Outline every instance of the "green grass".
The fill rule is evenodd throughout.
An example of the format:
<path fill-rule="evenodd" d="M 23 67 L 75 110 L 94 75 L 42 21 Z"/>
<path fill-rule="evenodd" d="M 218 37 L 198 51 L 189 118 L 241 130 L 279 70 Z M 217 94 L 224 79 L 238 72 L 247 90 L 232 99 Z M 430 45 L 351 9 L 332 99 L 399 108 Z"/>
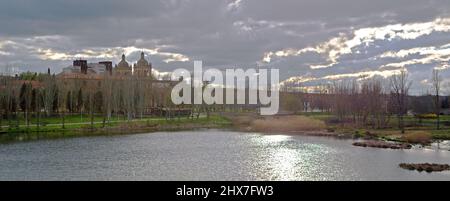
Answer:
<path fill-rule="evenodd" d="M 79 115 L 81 114 L 66 114 L 64 118 L 65 123 L 77 123 L 90 122 L 90 116 L 87 114 Z M 56 116 L 45 117 L 45 115 L 41 113 L 41 117 L 39 119 L 40 124 L 57 124 L 62 123 L 62 119 L 61 116 L 56 115 Z M 17 123 L 20 125 L 26 125 L 26 122 L 23 113 L 19 113 L 17 119 L 11 119 L 11 124 L 16 125 Z M 38 118 L 34 115 L 30 115 L 30 124 L 35 124 L 38 122 Z M 97 116 L 94 116 L 94 121 L 102 121 L 103 117 L 99 115 L 95 115 Z M 8 124 L 8 121 L 4 120 L 3 119 L 2 125 L 4 126 Z"/>
<path fill-rule="evenodd" d="M 58 124 L 53 125 L 49 124 L 45 126 L 36 127 L 36 126 L 27 127 L 23 125 L 19 127 L 3 128 L 0 132 L 0 142 L 6 143 L 4 142 L 24 141 L 40 139 L 47 139 L 82 136 L 91 136 L 117 134 L 127 134 L 156 131 L 161 130 L 182 130 L 192 128 L 226 127 L 232 124 L 230 120 L 224 117 L 218 116 L 211 116 L 208 118 L 202 114 L 199 118 L 189 119 L 185 117 L 175 118 L 167 120 L 165 118 L 157 117 L 150 117 L 139 119 L 135 119 L 130 121 L 113 119 L 111 123 L 107 123 L 105 127 L 103 127 L 102 118 L 98 117 L 92 128 L 88 117 L 85 122 L 77 121 L 76 122 L 77 116 L 71 116 L 66 123 L 65 128 Z M 68 124 L 70 123 L 86 123 L 84 124 Z M 50 122 L 55 120 L 53 119 L 49 119 Z"/>
<path fill-rule="evenodd" d="M 435 130 L 431 131 L 431 134 L 433 139 L 444 140 L 450 140 L 450 130 L 446 129 L 448 130 Z"/>
<path fill-rule="evenodd" d="M 37 122 L 32 122 L 28 128 L 24 121 L 18 126 L 15 125 L 16 120 L 12 120 L 13 126 L 9 127 L 5 121 L 2 126 L 3 126 L 2 131 L 5 132 L 15 133 L 26 132 L 42 132 L 57 131 L 91 127 L 91 119 L 87 116 L 83 117 L 82 121 L 80 115 L 73 115 L 71 116 L 66 116 L 65 119 L 64 130 L 62 127 L 62 122 L 61 118 L 51 117 L 41 119 L 40 122 L 45 122 L 45 124 L 41 123 L 39 127 L 35 124 Z M 208 119 L 205 115 L 201 115 L 198 119 L 194 117 L 194 119 L 188 119 L 185 117 L 167 119 L 163 117 L 149 117 L 139 118 L 131 120 L 131 122 L 135 122 L 156 123 L 162 125 L 174 125 L 182 123 L 207 123 L 222 124 L 226 125 L 230 122 L 227 118 L 214 115 Z M 112 117 L 110 121 L 107 126 L 111 127 L 117 125 L 121 123 L 129 123 L 130 121 L 120 118 Z M 97 115 L 94 119 L 94 128 L 98 128 L 103 127 L 103 117 Z"/>
<path fill-rule="evenodd" d="M 309 117 L 315 119 L 325 121 L 333 117 L 333 115 L 331 113 L 327 112 L 304 112 L 306 113 L 302 113 L 301 115 Z"/>

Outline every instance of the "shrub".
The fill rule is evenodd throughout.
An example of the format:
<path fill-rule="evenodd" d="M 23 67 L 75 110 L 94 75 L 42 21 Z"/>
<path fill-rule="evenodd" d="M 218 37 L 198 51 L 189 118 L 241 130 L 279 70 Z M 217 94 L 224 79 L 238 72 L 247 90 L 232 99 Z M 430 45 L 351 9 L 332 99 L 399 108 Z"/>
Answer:
<path fill-rule="evenodd" d="M 431 142 L 431 134 L 425 131 L 411 131 L 406 134 L 402 136 L 402 140 L 407 142 L 410 143 L 414 143 L 427 144 Z"/>
<path fill-rule="evenodd" d="M 419 114 L 415 115 L 416 118 L 425 119 L 436 119 L 437 117 L 437 115 L 435 114 L 429 113 L 427 114 Z"/>
<path fill-rule="evenodd" d="M 364 137 L 364 131 L 355 130 L 353 136 L 353 137 L 357 138 L 361 138 Z"/>

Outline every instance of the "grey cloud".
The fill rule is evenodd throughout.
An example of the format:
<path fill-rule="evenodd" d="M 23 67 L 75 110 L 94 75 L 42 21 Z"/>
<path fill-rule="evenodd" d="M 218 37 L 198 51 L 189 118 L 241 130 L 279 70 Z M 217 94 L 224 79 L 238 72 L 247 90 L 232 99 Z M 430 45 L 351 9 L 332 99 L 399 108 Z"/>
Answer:
<path fill-rule="evenodd" d="M 120 54 L 120 48 L 133 47 L 139 49 L 157 49 L 161 52 L 184 55 L 191 60 L 166 63 L 168 55 L 160 54 L 150 55 L 150 59 L 158 71 L 169 71 L 179 67 L 192 67 L 192 60 L 201 59 L 209 67 L 218 67 L 223 68 L 228 66 L 252 67 L 258 64 L 267 52 L 289 49 L 301 49 L 318 45 L 342 34 L 350 37 L 354 30 L 369 27 L 381 27 L 389 24 L 429 22 L 441 17 L 449 17 L 450 5 L 447 0 L 398 0 L 394 1 L 352 0 L 212 0 L 94 0 L 65 1 L 55 0 L 17 0 L 0 2 L 0 66 L 12 65 L 20 67 L 24 70 L 44 70 L 48 67 L 58 70 L 69 64 L 70 60 L 41 59 L 38 49 L 66 55 L 74 55 L 89 51 L 99 55 L 104 50 L 114 50 L 118 61 Z M 423 57 L 419 55 L 412 55 L 406 58 L 393 58 L 373 59 L 387 51 L 398 51 L 417 47 L 442 46 L 450 41 L 448 33 L 434 32 L 412 40 L 378 40 L 367 46 L 358 46 L 353 49 L 351 54 L 341 55 L 336 64 L 328 68 L 318 69 L 310 69 L 313 64 L 328 64 L 327 55 L 311 52 L 291 57 L 277 58 L 265 65 L 280 68 L 281 78 L 286 79 L 291 77 L 306 76 L 320 78 L 332 75 L 356 73 L 366 71 L 378 71 L 380 67 L 389 63 L 400 62 Z M 408 67 L 415 79 L 424 79 L 436 62 L 421 65 L 415 64 Z M 137 58 L 138 52 L 133 52 L 128 56 L 131 61 Z M 15 43 L 2 45 L 6 40 Z M 383 70 L 395 70 L 391 66 Z M 101 58 L 91 58 L 94 61 Z"/>

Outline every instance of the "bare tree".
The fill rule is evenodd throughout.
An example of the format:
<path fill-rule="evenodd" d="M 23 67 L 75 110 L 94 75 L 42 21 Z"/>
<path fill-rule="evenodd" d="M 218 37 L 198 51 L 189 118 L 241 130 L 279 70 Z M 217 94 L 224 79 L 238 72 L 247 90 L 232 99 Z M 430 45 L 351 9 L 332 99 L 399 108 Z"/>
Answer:
<path fill-rule="evenodd" d="M 113 83 L 109 74 L 105 74 L 102 87 L 103 101 L 103 108 L 104 114 L 103 123 L 103 127 L 107 126 L 106 125 L 106 121 L 110 122 L 112 110 L 113 92 Z"/>
<path fill-rule="evenodd" d="M 139 114 L 139 118 L 143 119 L 144 110 L 145 112 L 146 100 L 146 95 L 147 89 L 146 85 L 147 85 L 145 78 L 138 78 L 136 79 L 135 88 L 135 94 L 134 99 L 135 97 L 136 110 L 136 114 Z"/>
<path fill-rule="evenodd" d="M 17 84 L 16 86 L 13 82 L 13 78 L 8 76 L 9 77 L 5 77 L 4 82 L 4 95 L 5 103 L 4 107 L 5 109 L 5 113 L 6 119 L 8 122 L 9 127 L 12 127 L 11 117 L 13 112 L 15 111 L 16 104 L 15 97 L 15 92 L 17 89 Z"/>
<path fill-rule="evenodd" d="M 3 118 L 7 116 L 5 115 L 7 110 L 6 105 L 6 98 L 7 100 L 6 90 L 3 88 L 6 87 L 6 80 L 4 76 L 0 74 L 0 131 L 2 130 L 3 122 Z"/>
<path fill-rule="evenodd" d="M 133 116 L 133 112 L 135 104 L 135 86 L 135 78 L 131 76 L 127 76 L 123 81 L 122 90 L 123 94 L 122 99 L 123 97 L 124 108 L 126 113 L 126 117 L 128 121 L 131 121 Z"/>
<path fill-rule="evenodd" d="M 402 134 L 405 132 L 404 125 L 404 116 L 407 112 L 407 101 L 410 85 L 411 87 L 411 81 L 409 81 L 408 72 L 404 69 L 398 73 L 394 74 L 391 78 L 390 82 L 391 88 L 391 95 L 393 99 L 393 102 L 396 114 L 397 114 L 399 130 L 400 128 Z"/>
<path fill-rule="evenodd" d="M 94 98 L 95 92 L 92 90 L 88 90 L 87 94 L 86 92 L 85 94 L 86 98 L 85 96 L 84 101 L 85 99 L 84 104 L 86 108 L 87 106 L 89 114 L 90 118 L 90 123 L 91 129 L 94 129 Z"/>
<path fill-rule="evenodd" d="M 32 87 L 31 83 L 28 83 L 24 82 L 21 87 L 20 92 L 20 104 L 19 104 L 21 109 L 24 114 L 25 123 L 27 127 L 28 130 L 29 126 L 29 116 L 31 104 L 31 95 Z"/>
<path fill-rule="evenodd" d="M 122 86 L 123 81 L 122 80 L 118 80 L 114 82 L 112 82 L 112 98 L 111 102 L 113 110 L 114 114 L 115 113 L 117 119 L 119 121 L 121 112 L 123 112 L 123 97 L 122 99 L 123 94 L 121 86 Z"/>
<path fill-rule="evenodd" d="M 441 109 L 440 98 L 441 80 L 442 80 L 440 76 L 439 71 L 438 69 L 433 69 L 432 74 L 432 86 L 434 93 L 435 97 L 434 101 L 435 113 L 437 117 L 436 125 L 436 129 L 439 130 L 440 128 L 440 107 Z"/>
<path fill-rule="evenodd" d="M 389 120 L 390 115 L 387 109 L 387 103 L 388 105 L 387 96 L 385 90 L 382 84 L 381 80 L 374 78 L 366 79 L 361 83 L 360 91 L 360 95 L 358 99 L 358 103 L 354 103 L 358 106 L 359 114 L 361 115 L 359 118 L 359 123 L 362 125 L 370 125 L 374 128 L 380 128 L 385 127 Z"/>
<path fill-rule="evenodd" d="M 65 82 L 59 84 L 60 87 L 56 87 L 58 88 L 57 99 L 58 97 L 58 109 L 59 115 L 61 119 L 61 124 L 63 129 L 65 129 L 65 117 L 67 102 L 67 94 L 70 91 L 66 81 L 63 81 Z"/>
<path fill-rule="evenodd" d="M 55 97 L 57 94 L 57 89 L 55 81 L 55 77 L 50 75 L 46 75 L 43 82 L 44 86 L 43 96 L 44 98 L 43 104 L 44 104 L 45 111 L 47 116 L 50 116 L 53 110 L 53 105 L 55 98 Z"/>
<path fill-rule="evenodd" d="M 36 115 L 36 123 L 37 129 L 39 132 L 40 126 L 40 114 L 42 106 L 42 102 L 43 102 L 41 89 L 37 88 L 35 91 L 36 94 L 34 95 L 36 96 L 35 101 L 35 109 L 37 114 Z"/>

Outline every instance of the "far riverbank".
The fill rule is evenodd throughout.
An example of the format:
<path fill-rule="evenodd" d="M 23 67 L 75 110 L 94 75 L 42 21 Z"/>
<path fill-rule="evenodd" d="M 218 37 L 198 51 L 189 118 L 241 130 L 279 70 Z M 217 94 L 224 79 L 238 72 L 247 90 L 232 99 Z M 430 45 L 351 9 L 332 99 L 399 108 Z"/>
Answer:
<path fill-rule="evenodd" d="M 130 121 L 113 121 L 103 124 L 103 122 L 93 122 L 92 124 L 89 122 L 66 122 L 64 129 L 61 124 L 54 124 L 38 127 L 34 125 L 27 127 L 21 124 L 19 127 L 7 128 L 2 128 L 0 135 L 0 143 L 7 143 L 46 139 L 51 139 L 77 137 L 131 134 L 148 133 L 162 131 L 178 131 L 202 129 L 223 128 L 231 128 L 231 122 L 228 118 L 215 115 L 209 117 L 203 116 L 191 118 L 182 117 L 169 119 L 159 118 L 154 118 L 138 119 Z"/>
<path fill-rule="evenodd" d="M 68 116 L 63 127 L 59 119 L 45 119 L 48 124 L 40 126 L 33 124 L 27 126 L 22 124 L 15 127 L 5 127 L 4 125 L 0 131 L 0 143 L 5 143 L 46 139 L 89 136 L 114 135 L 148 133 L 163 131 L 184 131 L 215 128 L 220 129 L 226 129 L 244 132 L 255 132 L 267 134 L 282 133 L 289 135 L 297 135 L 320 136 L 349 139 L 353 139 L 397 143 L 415 144 L 421 146 L 430 146 L 436 143 L 439 148 L 439 143 L 444 141 L 424 131 L 411 128 L 407 130 L 406 134 L 401 134 L 394 129 L 367 129 L 330 123 L 324 115 L 313 115 L 309 114 L 301 115 L 289 115 L 261 116 L 254 113 L 226 113 L 222 112 L 212 114 L 208 117 L 204 115 L 192 118 L 182 117 L 170 118 L 156 117 L 140 118 L 128 121 L 126 120 L 115 119 L 104 123 L 101 118 L 95 117 L 90 123 L 88 118 L 81 118 L 78 116 Z"/>

